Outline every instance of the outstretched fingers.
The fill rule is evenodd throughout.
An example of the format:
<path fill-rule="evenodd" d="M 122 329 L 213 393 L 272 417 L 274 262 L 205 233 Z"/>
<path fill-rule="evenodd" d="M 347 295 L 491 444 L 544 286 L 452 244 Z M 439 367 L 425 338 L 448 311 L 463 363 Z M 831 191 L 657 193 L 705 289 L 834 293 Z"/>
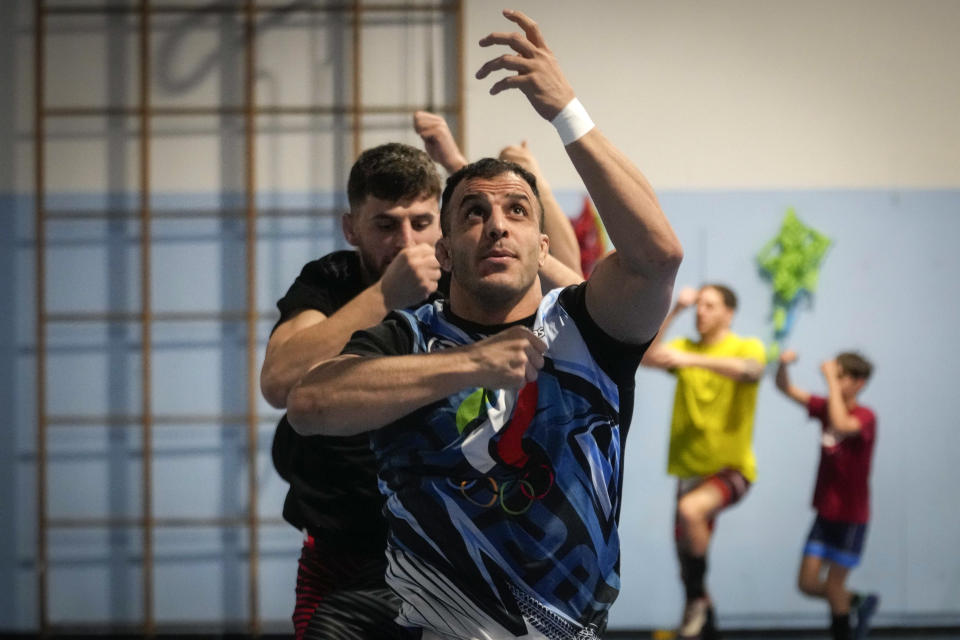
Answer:
<path fill-rule="evenodd" d="M 520 72 L 525 72 L 529 70 L 529 60 L 519 56 L 504 54 L 485 63 L 476 73 L 476 79 L 483 79 L 492 72 L 503 69 Z"/>
<path fill-rule="evenodd" d="M 538 26 L 522 12 L 506 10 L 503 16 L 522 27 L 523 33 L 512 33 L 494 32 L 481 39 L 480 46 L 503 45 L 510 47 L 512 52 L 489 60 L 476 73 L 476 78 L 484 79 L 493 71 L 504 70 L 516 72 L 512 76 L 501 79 L 491 87 L 490 93 L 494 95 L 511 88 L 520 89 L 526 96 L 537 113 L 550 122 L 574 97 L 574 93 L 566 79 L 554 55 L 546 46 Z"/>
<path fill-rule="evenodd" d="M 522 28 L 527 38 L 534 46 L 539 47 L 546 48 L 546 43 L 536 22 L 522 12 L 517 10 L 505 9 L 502 14 L 509 20 L 517 24 Z"/>
<path fill-rule="evenodd" d="M 509 76 L 501 79 L 492 85 L 489 91 L 490 95 L 496 95 L 502 91 L 514 88 L 521 89 L 528 81 L 523 75 L 516 75 L 514 76 Z"/>
<path fill-rule="evenodd" d="M 487 47 L 497 45 L 505 45 L 510 47 L 519 54 L 528 58 L 533 57 L 537 51 L 537 47 L 523 34 L 515 32 L 506 33 L 504 32 L 495 32 L 483 37 L 479 42 L 481 47 Z"/>

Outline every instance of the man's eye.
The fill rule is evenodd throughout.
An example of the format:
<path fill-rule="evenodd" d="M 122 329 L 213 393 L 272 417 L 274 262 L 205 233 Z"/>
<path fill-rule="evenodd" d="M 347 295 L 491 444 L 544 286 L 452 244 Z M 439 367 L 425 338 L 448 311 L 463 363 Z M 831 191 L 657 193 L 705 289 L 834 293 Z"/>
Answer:
<path fill-rule="evenodd" d="M 383 221 L 376 224 L 376 229 L 383 231 L 389 231 L 393 229 L 395 225 L 391 222 Z"/>
<path fill-rule="evenodd" d="M 483 210 L 479 207 L 473 207 L 468 209 L 466 213 L 467 217 L 475 217 L 483 215 Z"/>
<path fill-rule="evenodd" d="M 523 206 L 519 205 L 514 205 L 512 208 L 512 212 L 517 215 L 521 215 L 525 216 L 527 213 L 526 209 Z"/>

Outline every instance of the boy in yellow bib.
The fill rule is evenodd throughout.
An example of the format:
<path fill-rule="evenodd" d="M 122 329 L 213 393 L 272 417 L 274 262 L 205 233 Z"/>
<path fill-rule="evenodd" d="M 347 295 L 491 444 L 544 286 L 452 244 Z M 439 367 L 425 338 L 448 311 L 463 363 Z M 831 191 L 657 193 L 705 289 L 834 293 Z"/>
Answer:
<path fill-rule="evenodd" d="M 707 284 L 698 291 L 688 287 L 680 291 L 675 304 L 665 319 L 657 338 L 644 357 L 643 365 L 669 371 L 677 377 L 668 460 L 668 473 L 678 477 L 675 535 L 686 604 L 678 635 L 682 639 L 709 639 L 717 637 L 713 607 L 705 586 L 706 557 L 716 515 L 741 500 L 756 477 L 756 463 L 752 448 L 753 424 L 759 383 L 765 364 L 764 348 L 760 339 L 740 337 L 729 330 L 738 301 L 734 292 L 722 284 Z M 697 312 L 696 323 L 699 339 L 679 338 L 664 344 L 660 342 L 676 315 L 695 303 Z"/>

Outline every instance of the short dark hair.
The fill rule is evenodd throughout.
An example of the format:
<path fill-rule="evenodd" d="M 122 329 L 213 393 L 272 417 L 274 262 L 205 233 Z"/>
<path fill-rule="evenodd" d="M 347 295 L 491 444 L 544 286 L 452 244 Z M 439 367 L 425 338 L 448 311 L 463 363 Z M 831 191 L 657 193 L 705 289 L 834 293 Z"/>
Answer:
<path fill-rule="evenodd" d="M 710 288 L 714 289 L 720 293 L 724 304 L 729 310 L 737 310 L 738 300 L 736 294 L 732 289 L 724 285 L 715 283 L 710 283 L 702 285 L 701 289 Z"/>
<path fill-rule="evenodd" d="M 535 176 L 518 164 L 494 158 L 487 157 L 465 166 L 448 177 L 441 199 L 440 222 L 443 235 L 447 235 L 450 228 L 449 215 L 450 201 L 457 185 L 465 180 L 476 178 L 490 179 L 506 173 L 514 173 L 528 183 L 535 197 L 538 210 L 540 230 L 544 230 L 544 213 Z"/>
<path fill-rule="evenodd" d="M 873 369 L 873 364 L 860 354 L 855 352 L 842 352 L 836 357 L 836 361 L 845 373 L 858 380 L 867 380 L 871 376 Z"/>
<path fill-rule="evenodd" d="M 347 187 L 348 197 L 351 208 L 359 207 L 369 195 L 390 202 L 400 202 L 422 197 L 439 197 L 441 190 L 441 181 L 435 164 L 424 151 L 401 143 L 388 143 L 365 150 L 356 161 L 351 169 Z"/>

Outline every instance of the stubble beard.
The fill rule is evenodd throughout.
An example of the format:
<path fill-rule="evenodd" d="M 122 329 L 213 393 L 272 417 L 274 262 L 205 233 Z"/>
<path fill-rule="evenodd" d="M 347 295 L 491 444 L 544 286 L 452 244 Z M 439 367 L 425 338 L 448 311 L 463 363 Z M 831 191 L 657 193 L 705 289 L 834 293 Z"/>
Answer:
<path fill-rule="evenodd" d="M 387 267 L 389 266 L 389 262 L 385 264 L 381 267 L 375 263 L 367 253 L 358 248 L 357 252 L 360 259 L 361 270 L 364 278 L 364 283 L 368 285 L 379 281 Z"/>
<path fill-rule="evenodd" d="M 473 297 L 476 302 L 488 309 L 507 310 L 520 300 L 535 282 L 536 278 L 536 271 L 529 275 L 521 273 L 509 281 L 486 279 L 478 274 L 476 268 L 469 264 L 462 257 L 453 261 L 452 277 L 460 283 L 462 289 Z"/>

